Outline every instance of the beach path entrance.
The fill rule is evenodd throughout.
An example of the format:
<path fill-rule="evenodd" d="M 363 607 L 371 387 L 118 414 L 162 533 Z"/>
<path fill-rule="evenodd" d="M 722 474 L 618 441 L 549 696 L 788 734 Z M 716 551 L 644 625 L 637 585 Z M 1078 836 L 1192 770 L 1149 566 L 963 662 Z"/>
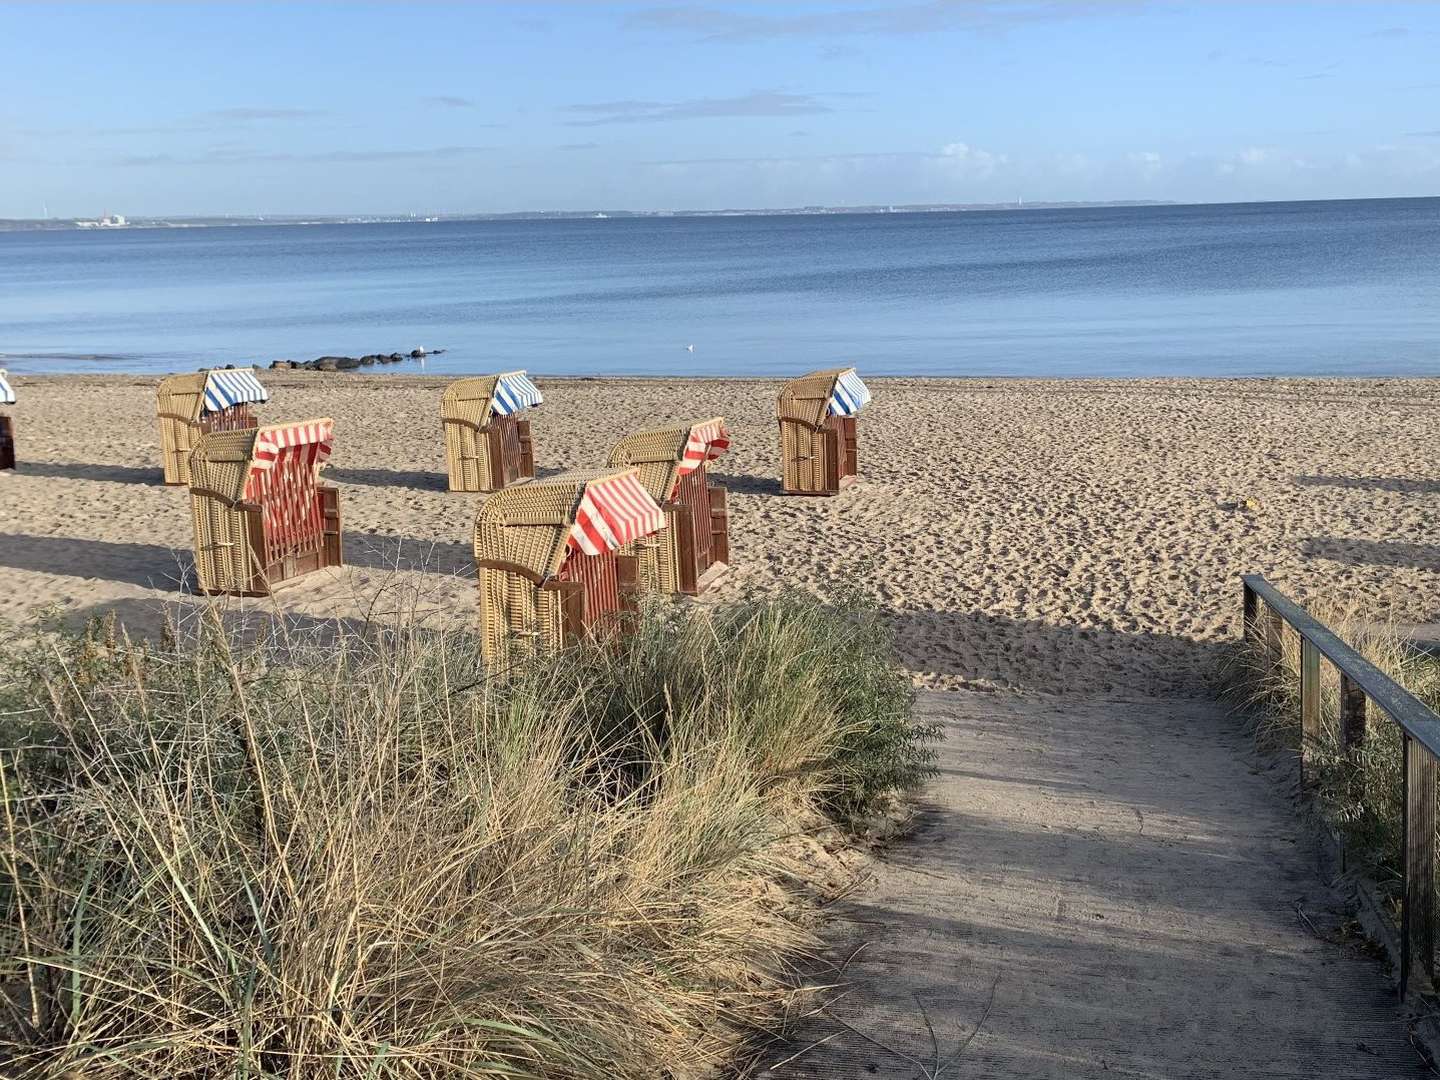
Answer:
<path fill-rule="evenodd" d="M 1239 723 L 1214 702 L 1185 698 L 1117 700 L 1002 693 L 928 693 L 921 695 L 919 712 L 945 726 L 937 777 L 926 790 L 913 834 L 881 853 L 869 882 L 837 904 L 834 983 L 832 1002 L 802 1024 L 793 1041 L 771 1052 L 765 1077 L 788 1080 L 1135 1077 L 1394 1078 L 1432 1076 L 1411 1044 L 1392 984 L 1379 960 L 1363 950 L 1338 898 L 1321 877 L 1316 849 L 1289 798 L 1289 773 L 1259 757 Z"/>

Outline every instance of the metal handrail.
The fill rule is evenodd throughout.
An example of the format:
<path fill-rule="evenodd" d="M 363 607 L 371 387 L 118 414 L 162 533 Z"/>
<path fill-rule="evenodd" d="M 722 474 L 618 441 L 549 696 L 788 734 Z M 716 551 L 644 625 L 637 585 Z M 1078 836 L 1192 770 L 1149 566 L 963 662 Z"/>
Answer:
<path fill-rule="evenodd" d="M 1402 905 L 1400 994 L 1407 994 L 1416 954 L 1433 987 L 1435 980 L 1435 837 L 1437 762 L 1440 758 L 1440 716 L 1338 637 L 1338 635 L 1257 574 L 1243 576 L 1244 639 L 1252 644 L 1262 638 L 1268 645 L 1268 654 L 1278 661 L 1282 622 L 1294 629 L 1300 638 L 1301 790 L 1309 790 L 1307 758 L 1321 738 L 1320 659 L 1322 655 L 1337 668 L 1340 676 L 1340 744 L 1347 751 L 1365 742 L 1368 700 L 1402 729 L 1403 824 L 1402 867 L 1404 901 Z"/>

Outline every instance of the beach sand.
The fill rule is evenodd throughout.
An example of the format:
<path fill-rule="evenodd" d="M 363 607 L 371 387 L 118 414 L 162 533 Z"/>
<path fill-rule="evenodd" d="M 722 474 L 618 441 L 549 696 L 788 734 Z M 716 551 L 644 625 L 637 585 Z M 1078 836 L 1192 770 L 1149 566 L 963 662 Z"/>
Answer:
<path fill-rule="evenodd" d="M 1440 540 L 1434 535 L 1440 474 L 1440 380 L 1059 381 L 871 379 L 874 401 L 860 423 L 861 482 L 834 499 L 786 497 L 779 494 L 774 380 L 539 379 L 548 401 L 532 415 L 541 470 L 601 465 L 614 439 L 635 429 L 724 414 L 734 442 L 714 471 L 730 489 L 733 570 L 700 603 L 794 588 L 863 591 L 893 620 L 902 661 L 920 685 L 1149 694 L 1203 692 L 1223 645 L 1239 633 L 1240 573 L 1261 572 L 1303 599 L 1331 594 L 1412 623 L 1440 619 Z M 191 538 L 187 493 L 161 486 L 152 377 L 16 376 L 17 472 L 0 474 L 0 619 L 23 621 L 39 608 L 59 602 L 76 618 L 113 607 L 136 632 L 155 632 L 164 604 L 184 603 Z M 312 576 L 276 594 L 279 606 L 304 618 L 359 617 L 393 602 L 395 581 L 422 583 L 427 602 L 458 618 L 476 615 L 470 532 L 482 496 L 446 493 L 438 411 L 443 377 L 267 373 L 266 422 L 330 415 L 337 423 L 331 478 L 341 485 L 348 568 Z"/>

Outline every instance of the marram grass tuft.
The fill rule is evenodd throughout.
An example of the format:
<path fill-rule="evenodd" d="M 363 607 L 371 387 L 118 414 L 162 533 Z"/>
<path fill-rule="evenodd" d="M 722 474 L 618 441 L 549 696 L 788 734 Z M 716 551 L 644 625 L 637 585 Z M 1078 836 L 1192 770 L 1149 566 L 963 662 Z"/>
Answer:
<path fill-rule="evenodd" d="M 911 691 L 892 663 L 889 638 L 871 614 L 794 598 L 713 610 L 655 609 L 620 649 L 584 648 L 495 677 L 482 668 L 473 635 L 401 625 L 311 642 L 244 644 L 214 615 L 197 633 L 139 646 L 105 623 L 73 636 L 51 631 L 7 642 L 0 686 L 0 901 L 4 906 L 0 1072 L 15 1077 L 374 1080 L 381 1078 L 676 1078 L 706 1075 L 744 1040 L 778 1028 L 795 991 L 791 961 L 810 944 L 794 882 L 806 873 L 786 840 L 824 821 L 859 822 L 927 774 L 931 731 L 911 721 Z"/>

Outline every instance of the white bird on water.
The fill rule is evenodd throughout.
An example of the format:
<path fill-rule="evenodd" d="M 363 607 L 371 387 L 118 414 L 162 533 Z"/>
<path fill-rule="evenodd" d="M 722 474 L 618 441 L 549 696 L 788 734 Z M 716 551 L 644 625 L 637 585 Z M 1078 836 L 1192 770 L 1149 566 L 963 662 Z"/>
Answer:
<path fill-rule="evenodd" d="M 695 348 L 694 344 L 690 344 L 686 346 L 687 351 L 693 353 Z"/>

